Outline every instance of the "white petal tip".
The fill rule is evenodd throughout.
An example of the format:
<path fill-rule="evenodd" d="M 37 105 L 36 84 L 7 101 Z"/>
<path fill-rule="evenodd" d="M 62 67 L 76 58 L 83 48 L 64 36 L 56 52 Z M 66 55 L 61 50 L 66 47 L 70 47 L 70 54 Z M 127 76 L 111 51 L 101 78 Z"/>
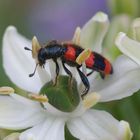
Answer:
<path fill-rule="evenodd" d="M 81 33 L 81 29 L 82 28 L 78 27 L 76 29 L 72 40 L 75 44 L 80 45 L 80 39 Z"/>
<path fill-rule="evenodd" d="M 98 12 L 92 19 L 95 21 L 100 22 L 104 22 L 108 21 L 108 17 L 107 14 L 106 14 L 102 12 Z"/>
<path fill-rule="evenodd" d="M 78 26 L 76 29 L 77 32 L 81 32 L 81 28 Z"/>
<path fill-rule="evenodd" d="M 118 33 L 118 34 L 115 40 L 115 44 L 119 47 L 123 38 L 127 35 L 126 34 L 122 32 Z"/>
<path fill-rule="evenodd" d="M 124 121 L 120 121 L 119 130 L 119 135 L 121 139 L 126 140 L 131 140 L 131 139 L 133 135 L 132 131 L 131 130 L 128 122 Z"/>
<path fill-rule="evenodd" d="M 88 94 L 84 97 L 83 104 L 86 109 L 88 109 L 92 107 L 99 101 L 100 97 L 100 95 L 96 93 L 91 93 L 89 94 Z"/>
<path fill-rule="evenodd" d="M 7 27 L 4 33 L 3 41 L 8 39 L 10 37 L 8 36 L 14 35 L 12 34 L 17 32 L 17 31 L 16 27 L 13 26 L 11 25 Z"/>
<path fill-rule="evenodd" d="M 11 25 L 6 28 L 6 32 L 17 31 L 16 27 Z"/>

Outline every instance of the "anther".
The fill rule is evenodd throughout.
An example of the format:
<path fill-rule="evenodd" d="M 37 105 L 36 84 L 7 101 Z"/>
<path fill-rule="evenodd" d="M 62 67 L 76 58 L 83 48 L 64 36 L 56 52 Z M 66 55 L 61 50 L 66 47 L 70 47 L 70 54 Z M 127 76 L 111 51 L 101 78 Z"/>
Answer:
<path fill-rule="evenodd" d="M 48 102 L 48 98 L 47 97 L 43 95 L 39 95 L 32 93 L 31 93 L 27 96 L 31 99 L 39 102 Z"/>
<path fill-rule="evenodd" d="M 15 91 L 13 88 L 9 87 L 0 87 L 0 95 L 8 95 L 14 93 Z"/>
<path fill-rule="evenodd" d="M 91 50 L 89 49 L 84 49 L 86 50 L 82 51 L 82 53 L 77 57 L 76 62 L 80 65 L 84 62 L 85 62 L 86 59 L 90 56 L 91 52 Z"/>
<path fill-rule="evenodd" d="M 94 92 L 95 93 L 91 93 L 84 96 L 83 100 L 83 104 L 86 109 L 93 107 L 96 103 L 97 105 L 98 100 L 99 102 L 100 96 L 100 95 Z"/>
<path fill-rule="evenodd" d="M 36 58 L 38 54 L 38 50 L 39 51 L 41 47 L 36 37 L 34 36 L 32 40 L 32 57 L 35 58 Z"/>

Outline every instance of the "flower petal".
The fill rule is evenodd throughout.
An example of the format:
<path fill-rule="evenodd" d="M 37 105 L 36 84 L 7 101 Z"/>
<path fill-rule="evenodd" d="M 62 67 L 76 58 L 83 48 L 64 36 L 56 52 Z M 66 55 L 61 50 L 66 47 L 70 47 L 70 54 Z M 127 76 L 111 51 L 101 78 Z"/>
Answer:
<path fill-rule="evenodd" d="M 125 33 L 120 32 L 117 37 L 116 40 L 116 44 L 120 50 L 121 51 L 126 55 L 130 57 L 132 59 L 137 63 L 140 65 L 140 43 L 127 37 Z"/>
<path fill-rule="evenodd" d="M 90 48 L 95 51 L 101 53 L 102 49 L 102 42 L 105 35 L 107 31 L 109 24 L 108 17 L 105 13 L 99 12 L 96 15 L 90 19 L 84 26 L 81 31 L 81 35 L 80 42 L 81 46 L 83 46 L 85 48 Z"/>
<path fill-rule="evenodd" d="M 47 113 L 52 115 L 55 116 L 62 117 L 63 116 L 67 116 L 70 114 L 66 112 L 63 112 L 59 110 L 52 105 L 47 102 L 45 103 L 41 103 L 44 105 L 44 109 L 45 108 Z"/>
<path fill-rule="evenodd" d="M 44 107 L 46 110 L 45 110 L 47 113 L 53 115 L 51 116 L 56 116 L 60 118 L 65 117 L 66 118 L 73 117 L 71 118 L 75 117 L 80 116 L 85 112 L 87 108 L 85 107 L 83 102 L 81 101 L 77 107 L 74 111 L 69 113 L 67 112 L 63 112 L 52 106 L 51 104 L 47 103 L 43 103 Z"/>
<path fill-rule="evenodd" d="M 103 42 L 103 50 L 102 54 L 107 58 L 113 62 L 121 53 L 117 47 L 116 46 L 114 42 L 115 39 L 117 35 L 120 31 L 125 32 L 127 33 L 130 28 L 130 24 L 132 23 L 131 19 L 132 20 L 128 15 L 121 14 L 121 15 L 113 17 L 111 20 L 111 23 L 110 23 L 108 31 Z"/>
<path fill-rule="evenodd" d="M 32 128 L 25 131 L 26 132 L 21 133 L 20 138 L 20 140 L 24 140 L 33 139 L 35 138 L 35 140 L 64 140 L 64 125 L 65 123 L 63 119 L 50 117 L 46 119 L 47 120 L 37 125 Z"/>
<path fill-rule="evenodd" d="M 21 134 L 16 132 L 14 133 L 13 133 L 5 137 L 3 140 L 19 140 L 19 135 Z"/>
<path fill-rule="evenodd" d="M 123 140 L 124 136 L 125 135 L 120 134 L 120 122 L 118 121 L 114 118 L 108 113 L 104 111 L 90 110 L 88 110 L 83 116 L 79 117 L 73 119 L 67 123 L 68 127 L 68 128 L 72 134 L 73 135 L 77 138 L 85 140 L 105 140 L 105 139 L 108 140 Z M 121 131 L 124 132 L 125 134 L 125 131 Z"/>
<path fill-rule="evenodd" d="M 132 95 L 135 92 L 140 89 L 140 70 L 138 65 L 133 61 L 126 56 L 122 55 L 117 59 L 113 65 L 114 71 L 114 73 L 110 76 L 104 78 L 106 79 L 102 80 L 101 78 L 95 79 L 94 80 L 90 82 L 92 84 L 90 92 L 94 91 L 101 95 L 100 101 L 107 101 L 119 99 Z"/>
<path fill-rule="evenodd" d="M 120 123 L 119 128 L 120 126 L 119 130 L 120 128 L 119 135 L 119 136 L 123 138 L 123 140 L 131 140 L 131 139 L 133 135 L 132 131 L 131 131 L 129 123 L 128 123 L 124 121 L 120 121 Z"/>
<path fill-rule="evenodd" d="M 12 129 L 16 129 L 14 130 L 20 129 L 24 129 L 33 126 L 37 124 L 42 120 L 45 118 L 43 117 L 45 117 L 40 108 L 36 102 L 31 102 L 27 100 L 23 97 L 22 97 L 19 99 L 23 98 L 23 100 L 21 103 L 18 98 L 18 100 L 13 99 L 12 97 L 6 96 L 0 96 L 0 126 L 1 128 Z M 16 98 L 16 94 L 14 95 L 15 97 L 13 98 Z M 23 103 L 24 102 L 26 103 Z"/>
<path fill-rule="evenodd" d="M 39 75 L 40 80 L 41 80 L 43 86 L 45 84 L 51 80 L 51 76 L 49 72 L 49 69 L 46 63 L 45 68 L 39 67 L 38 66 L 37 71 Z"/>
<path fill-rule="evenodd" d="M 31 47 L 31 42 L 24 37 L 20 35 L 17 31 L 15 27 L 11 26 L 9 26 L 6 30 L 3 39 L 3 62 L 4 68 L 6 73 L 12 81 L 13 82 L 22 89 L 37 93 L 42 85 L 39 76 L 37 72 L 31 79 L 29 76 L 30 72 L 32 72 L 33 71 L 35 66 L 35 62 L 33 58 L 31 53 L 24 50 L 25 45 L 26 46 Z"/>
<path fill-rule="evenodd" d="M 137 41 L 139 42 L 140 40 L 140 18 L 137 18 L 133 20 L 132 25 L 132 38 Z"/>

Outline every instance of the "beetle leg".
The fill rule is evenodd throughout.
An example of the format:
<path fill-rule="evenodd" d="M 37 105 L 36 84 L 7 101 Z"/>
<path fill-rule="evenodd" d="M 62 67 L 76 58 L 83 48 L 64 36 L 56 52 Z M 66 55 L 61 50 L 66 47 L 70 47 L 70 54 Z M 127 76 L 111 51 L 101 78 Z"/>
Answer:
<path fill-rule="evenodd" d="M 99 72 L 102 79 L 106 78 L 105 77 L 105 74 L 103 72 Z"/>
<path fill-rule="evenodd" d="M 85 90 L 82 95 L 82 97 L 88 93 L 90 86 L 89 82 L 87 78 L 83 72 L 78 68 L 80 67 L 77 67 L 77 70 L 83 83 L 85 86 Z"/>
<path fill-rule="evenodd" d="M 95 71 L 93 70 L 86 75 L 89 76 Z"/>
<path fill-rule="evenodd" d="M 56 59 L 53 59 L 54 63 L 55 61 L 56 69 L 56 75 L 54 83 L 54 87 L 57 83 L 57 79 L 59 74 L 59 67 L 58 63 Z"/>
<path fill-rule="evenodd" d="M 62 60 L 62 64 L 65 71 L 69 76 L 70 78 L 70 85 L 72 81 L 72 72 L 71 74 L 70 70 L 67 70 L 69 69 L 65 66 L 65 62 L 63 61 Z"/>

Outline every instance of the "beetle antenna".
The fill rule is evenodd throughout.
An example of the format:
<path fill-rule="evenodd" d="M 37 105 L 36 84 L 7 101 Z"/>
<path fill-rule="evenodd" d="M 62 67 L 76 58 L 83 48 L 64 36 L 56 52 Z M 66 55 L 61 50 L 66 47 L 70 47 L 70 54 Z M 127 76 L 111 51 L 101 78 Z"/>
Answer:
<path fill-rule="evenodd" d="M 26 47 L 24 47 L 25 50 L 32 51 L 30 48 Z"/>
<path fill-rule="evenodd" d="M 29 78 L 30 77 L 34 76 L 35 73 L 38 65 L 38 62 L 36 65 L 33 73 L 29 74 Z"/>

